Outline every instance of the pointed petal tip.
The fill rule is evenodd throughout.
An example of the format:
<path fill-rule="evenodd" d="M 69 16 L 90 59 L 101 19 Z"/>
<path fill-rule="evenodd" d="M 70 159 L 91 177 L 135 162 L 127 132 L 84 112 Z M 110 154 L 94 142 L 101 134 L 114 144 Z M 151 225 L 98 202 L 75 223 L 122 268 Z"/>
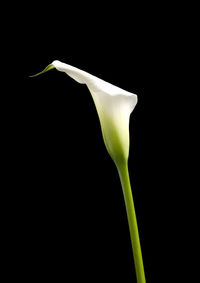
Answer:
<path fill-rule="evenodd" d="M 42 71 L 36 74 L 28 76 L 30 77 L 30 78 L 39 76 L 40 75 L 47 72 L 47 71 L 51 71 L 50 70 L 55 68 L 56 67 L 52 64 L 54 63 L 50 64 Z"/>

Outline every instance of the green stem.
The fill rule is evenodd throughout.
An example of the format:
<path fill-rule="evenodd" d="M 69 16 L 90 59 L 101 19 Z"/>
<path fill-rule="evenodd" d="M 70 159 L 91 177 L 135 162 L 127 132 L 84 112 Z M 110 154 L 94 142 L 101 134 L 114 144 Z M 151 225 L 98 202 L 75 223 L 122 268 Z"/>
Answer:
<path fill-rule="evenodd" d="M 143 262 L 141 249 L 139 235 L 134 204 L 133 200 L 132 193 L 129 176 L 128 167 L 127 162 L 122 164 L 121 164 L 117 167 L 123 191 L 127 214 L 130 233 L 132 245 L 133 254 L 135 266 L 137 281 L 137 283 L 146 283 L 145 276 Z"/>

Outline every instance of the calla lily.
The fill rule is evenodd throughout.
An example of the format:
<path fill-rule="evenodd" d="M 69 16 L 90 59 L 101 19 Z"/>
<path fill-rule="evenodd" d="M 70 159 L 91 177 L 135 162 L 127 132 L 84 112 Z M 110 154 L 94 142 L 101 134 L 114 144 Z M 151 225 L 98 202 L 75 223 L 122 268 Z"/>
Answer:
<path fill-rule="evenodd" d="M 91 93 L 93 99 L 97 110 L 100 121 L 104 142 L 109 153 L 117 167 L 121 182 L 125 201 L 129 226 L 136 272 L 138 283 L 145 283 L 145 277 L 143 263 L 138 230 L 131 188 L 128 171 L 129 140 L 129 121 L 130 115 L 137 103 L 137 95 L 124 90 L 105 81 L 82 70 L 56 60 L 51 64 L 46 67 L 43 71 L 33 76 L 36 76 L 55 68 L 59 71 L 64 72 L 79 83 L 86 84 Z"/>
<path fill-rule="evenodd" d="M 99 117 L 103 136 L 106 147 L 110 155 L 114 161 L 117 165 L 121 162 L 128 160 L 129 148 L 129 119 L 130 115 L 134 108 L 137 102 L 137 95 L 124 90 L 90 74 L 86 72 L 67 64 L 61 62 L 57 60 L 51 64 L 42 72 L 36 75 L 38 75 L 54 68 L 55 68 L 59 71 L 64 72 L 78 82 L 82 84 L 86 84 L 92 95 Z"/>
<path fill-rule="evenodd" d="M 77 68 L 71 66 L 63 63 L 59 61 L 55 61 L 51 64 L 59 71 L 64 72 L 67 74 L 79 83 L 86 84 L 90 91 L 94 101 L 99 117 L 103 136 L 106 147 L 110 155 L 116 164 L 123 161 L 128 159 L 129 147 L 129 117 L 137 102 L 137 96 L 134 94 L 124 90 Z"/>

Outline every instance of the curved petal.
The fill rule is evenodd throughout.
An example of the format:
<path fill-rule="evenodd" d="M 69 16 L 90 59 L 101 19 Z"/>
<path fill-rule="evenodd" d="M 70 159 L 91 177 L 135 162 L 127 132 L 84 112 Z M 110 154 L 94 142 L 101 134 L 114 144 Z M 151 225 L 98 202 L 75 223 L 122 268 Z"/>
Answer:
<path fill-rule="evenodd" d="M 95 92 L 101 92 L 103 91 L 112 96 L 119 95 L 131 96 L 134 100 L 136 105 L 137 100 L 137 96 L 134 94 L 124 90 L 107 82 L 103 80 L 84 71 L 72 66 L 61 62 L 57 60 L 56 60 L 51 64 L 59 71 L 64 72 L 78 82 L 83 84 L 87 84 L 90 89 Z"/>
<path fill-rule="evenodd" d="M 105 81 L 84 71 L 67 64 L 61 62 L 57 60 L 51 64 L 59 71 L 64 72 L 78 82 L 87 85 L 92 95 L 99 117 L 104 140 L 107 149 L 113 160 L 117 163 L 128 159 L 129 147 L 129 119 L 130 115 L 134 108 L 137 102 L 137 95 L 124 90 Z"/>

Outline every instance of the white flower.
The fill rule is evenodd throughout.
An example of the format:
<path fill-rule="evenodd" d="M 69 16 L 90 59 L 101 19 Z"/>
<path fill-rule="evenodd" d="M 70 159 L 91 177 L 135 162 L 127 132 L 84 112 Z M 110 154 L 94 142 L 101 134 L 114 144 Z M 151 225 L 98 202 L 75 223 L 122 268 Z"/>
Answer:
<path fill-rule="evenodd" d="M 67 64 L 61 62 L 56 60 L 45 69 L 42 73 L 47 71 L 55 67 L 59 71 L 64 72 L 78 82 L 82 84 L 86 84 L 92 95 L 99 117 L 104 140 L 107 149 L 110 155 L 116 164 L 117 166 L 121 162 L 127 161 L 129 152 L 129 121 L 130 115 L 134 108 L 137 102 L 137 95 L 124 90 L 90 74 L 84 71 Z"/>
<path fill-rule="evenodd" d="M 129 177 L 128 169 L 129 139 L 129 121 L 130 115 L 137 103 L 137 95 L 126 91 L 84 71 L 56 60 L 45 68 L 40 74 L 55 68 L 59 71 L 64 72 L 78 82 L 82 84 L 86 84 L 92 95 L 99 117 L 104 140 L 107 150 L 115 163 L 119 174 L 124 196 L 132 244 L 136 275 L 138 283 L 146 283 L 141 250 L 137 222 Z"/>

